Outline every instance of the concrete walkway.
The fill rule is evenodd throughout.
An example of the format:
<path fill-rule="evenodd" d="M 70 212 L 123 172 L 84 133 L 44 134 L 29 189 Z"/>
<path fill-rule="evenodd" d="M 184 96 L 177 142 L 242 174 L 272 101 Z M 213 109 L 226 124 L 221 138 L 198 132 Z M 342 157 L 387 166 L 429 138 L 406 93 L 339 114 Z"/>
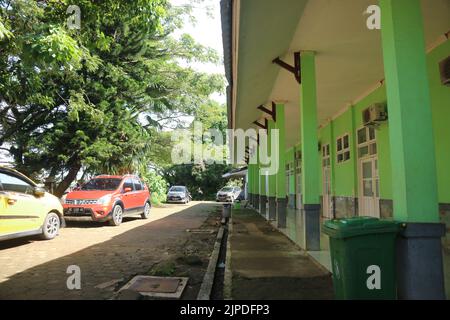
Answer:
<path fill-rule="evenodd" d="M 313 262 L 304 251 L 295 245 L 284 235 L 278 231 L 253 210 L 247 209 L 233 210 L 232 223 L 230 230 L 231 266 L 232 275 L 231 284 L 231 299 L 333 299 L 333 288 L 331 274 Z"/>

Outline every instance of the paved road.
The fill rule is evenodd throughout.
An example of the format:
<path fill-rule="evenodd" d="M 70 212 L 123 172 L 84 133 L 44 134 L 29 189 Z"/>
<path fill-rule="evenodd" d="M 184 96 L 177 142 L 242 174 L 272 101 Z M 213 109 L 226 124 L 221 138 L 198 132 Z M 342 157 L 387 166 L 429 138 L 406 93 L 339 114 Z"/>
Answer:
<path fill-rule="evenodd" d="M 183 244 L 188 236 L 186 229 L 200 227 L 207 217 L 209 212 L 217 205 L 213 203 L 192 202 L 187 205 L 166 205 L 162 208 L 152 208 L 150 219 L 128 218 L 118 227 L 112 227 L 101 224 L 83 222 L 69 224 L 67 228 L 62 229 L 58 237 L 50 241 L 43 241 L 31 238 L 0 242 L 0 299 L 109 299 L 113 290 L 95 288 L 100 284 L 117 279 L 130 279 L 133 275 L 146 273 L 154 264 L 163 259 L 169 245 Z M 68 290 L 66 283 L 69 276 L 66 272 L 69 265 L 78 265 L 81 270 L 81 290 Z"/>

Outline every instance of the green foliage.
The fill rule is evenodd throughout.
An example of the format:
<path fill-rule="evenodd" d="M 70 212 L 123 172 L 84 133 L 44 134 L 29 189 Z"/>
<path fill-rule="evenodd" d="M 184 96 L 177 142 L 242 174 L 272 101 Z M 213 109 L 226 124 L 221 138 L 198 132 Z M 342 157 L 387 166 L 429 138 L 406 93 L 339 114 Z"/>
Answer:
<path fill-rule="evenodd" d="M 152 171 L 147 171 L 141 175 L 141 177 L 150 189 L 152 197 L 152 203 L 156 205 L 166 201 L 167 190 L 168 184 L 166 180 L 160 175 L 155 172 L 156 171 L 150 170 Z"/>
<path fill-rule="evenodd" d="M 183 185 L 187 186 L 192 195 L 194 200 L 214 200 L 217 191 L 225 185 L 227 181 L 222 178 L 222 175 L 231 170 L 231 166 L 217 162 L 208 163 L 210 159 L 204 159 L 204 163 L 200 164 L 190 164 L 170 166 L 165 170 L 165 179 L 172 185 Z M 214 101 L 210 101 L 200 104 L 196 110 L 194 120 L 202 123 L 204 133 L 210 129 L 216 129 L 222 134 L 223 140 L 222 142 L 225 143 L 225 131 L 227 128 L 227 118 L 226 107 Z M 209 155 L 212 149 L 216 150 L 222 163 L 224 159 L 223 155 L 224 151 L 223 146 L 217 147 L 215 145 L 216 141 L 207 138 L 202 141 L 202 147 L 204 158 L 206 150 Z M 190 127 L 191 131 L 193 128 L 193 123 Z"/>
<path fill-rule="evenodd" d="M 243 180 L 241 179 L 233 179 L 229 180 L 226 184 L 226 186 L 233 187 L 238 187 L 243 188 Z"/>
<path fill-rule="evenodd" d="M 196 111 L 195 116 L 195 120 L 201 122 L 204 129 L 208 130 L 209 129 L 216 129 L 221 131 L 224 135 L 228 125 L 227 118 L 227 113 L 226 106 L 222 105 L 217 102 L 212 100 L 208 100 L 207 102 L 200 105 Z"/>
<path fill-rule="evenodd" d="M 185 185 L 189 190 L 194 200 L 213 200 L 218 190 L 224 186 L 226 182 L 222 177 L 222 175 L 230 170 L 230 166 L 223 164 L 197 165 L 193 164 L 188 164 L 184 165 L 175 165 L 165 170 L 165 178 L 169 183 L 171 185 Z"/>

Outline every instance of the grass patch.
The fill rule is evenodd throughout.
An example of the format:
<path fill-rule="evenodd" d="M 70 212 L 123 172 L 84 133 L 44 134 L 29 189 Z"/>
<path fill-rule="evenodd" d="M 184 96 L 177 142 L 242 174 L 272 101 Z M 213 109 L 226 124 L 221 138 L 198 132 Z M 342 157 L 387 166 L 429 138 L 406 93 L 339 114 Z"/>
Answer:
<path fill-rule="evenodd" d="M 173 276 L 176 270 L 176 266 L 174 262 L 172 261 L 166 261 L 168 262 L 163 262 L 159 264 L 150 270 L 148 274 L 151 276 L 159 276 L 164 277 Z"/>

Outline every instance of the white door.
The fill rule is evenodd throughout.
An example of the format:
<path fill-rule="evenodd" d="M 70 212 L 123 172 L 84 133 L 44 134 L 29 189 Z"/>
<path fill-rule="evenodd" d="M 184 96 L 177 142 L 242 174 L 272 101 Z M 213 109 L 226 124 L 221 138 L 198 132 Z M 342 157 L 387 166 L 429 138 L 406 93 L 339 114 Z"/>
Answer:
<path fill-rule="evenodd" d="M 361 216 L 370 216 L 378 218 L 380 217 L 379 199 L 379 187 L 378 166 L 378 162 L 376 157 L 360 159 L 360 181 L 359 214 Z"/>
<path fill-rule="evenodd" d="M 332 213 L 332 209 L 331 182 L 331 178 L 330 180 L 331 171 L 329 166 L 324 166 L 323 169 L 322 180 L 323 178 L 323 193 L 322 200 L 323 212 L 323 216 L 326 218 L 332 219 L 333 217 Z"/>
<path fill-rule="evenodd" d="M 322 213 L 323 217 L 331 219 L 333 218 L 332 196 L 331 187 L 331 153 L 330 144 L 322 145 Z"/>

